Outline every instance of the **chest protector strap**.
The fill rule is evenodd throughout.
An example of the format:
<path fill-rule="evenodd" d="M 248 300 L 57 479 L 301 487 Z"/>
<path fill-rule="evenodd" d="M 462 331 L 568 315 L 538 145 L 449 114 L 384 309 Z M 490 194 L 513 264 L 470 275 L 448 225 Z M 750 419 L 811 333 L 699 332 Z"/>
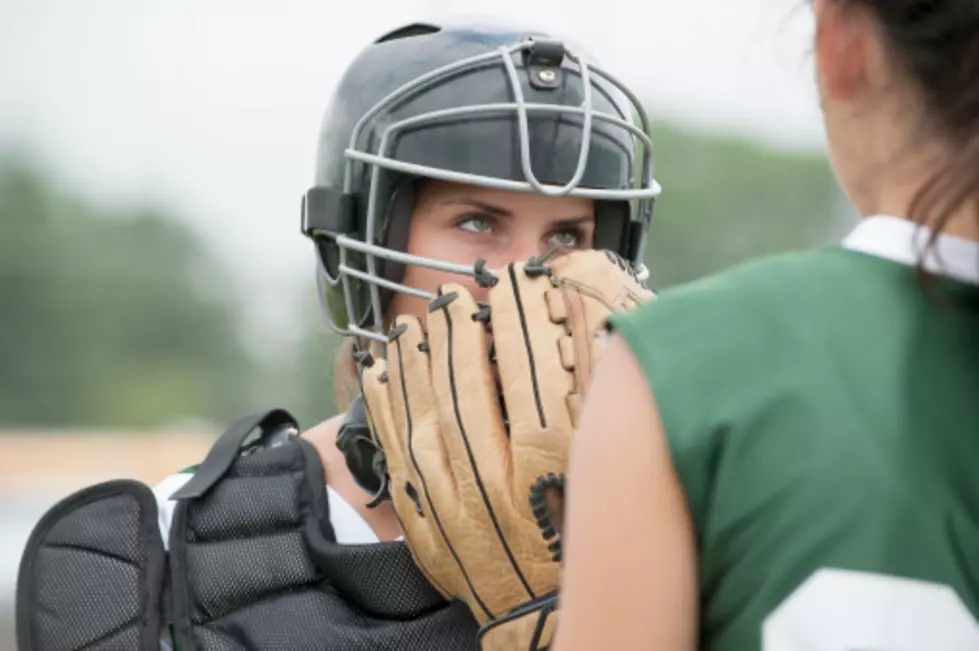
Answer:
<path fill-rule="evenodd" d="M 179 501 L 170 532 L 168 556 L 159 534 L 157 505 L 150 488 L 136 481 L 112 481 L 84 489 L 53 507 L 34 528 L 21 562 L 17 596 L 17 634 L 19 651 L 71 651 L 111 649 L 159 651 L 163 637 L 181 651 L 305 649 L 437 651 L 476 648 L 477 626 L 462 603 L 444 601 L 415 568 L 408 548 L 401 542 L 361 545 L 338 545 L 330 521 L 323 466 L 312 445 L 294 434 L 299 429 L 288 413 L 276 410 L 243 419 L 219 438 L 191 480 L 172 497 Z"/>

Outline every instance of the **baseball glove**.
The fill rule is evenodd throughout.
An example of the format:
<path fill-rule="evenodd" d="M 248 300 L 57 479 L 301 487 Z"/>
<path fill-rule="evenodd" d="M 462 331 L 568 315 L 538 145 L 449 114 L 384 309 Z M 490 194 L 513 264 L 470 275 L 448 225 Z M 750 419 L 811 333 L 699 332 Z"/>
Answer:
<path fill-rule="evenodd" d="M 560 571 L 560 535 L 547 502 L 549 491 L 562 494 L 570 444 L 592 368 L 603 344 L 606 318 L 615 311 L 631 309 L 654 296 L 620 257 L 593 249 L 505 267 L 488 293 L 488 304 L 478 304 L 462 286 L 452 284 L 441 287 L 430 304 L 425 326 L 417 318 L 400 316 L 393 322 L 385 359 L 374 360 L 362 373 L 363 392 L 376 443 L 383 451 L 388 477 L 388 490 L 416 563 L 443 596 L 465 600 L 479 624 L 482 649 L 546 649 L 556 622 L 556 601 Z"/>

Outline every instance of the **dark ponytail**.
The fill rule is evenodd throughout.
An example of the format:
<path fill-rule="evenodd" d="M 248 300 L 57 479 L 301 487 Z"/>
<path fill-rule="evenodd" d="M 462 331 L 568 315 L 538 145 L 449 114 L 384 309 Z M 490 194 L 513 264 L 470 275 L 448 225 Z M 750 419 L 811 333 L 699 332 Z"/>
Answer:
<path fill-rule="evenodd" d="M 894 59 L 919 89 L 931 127 L 947 144 L 949 156 L 940 169 L 922 185 L 909 206 L 909 219 L 932 228 L 934 233 L 931 245 L 956 212 L 971 204 L 979 213 L 979 0 L 835 0 L 841 3 L 865 8 L 875 15 L 882 29 Z"/>

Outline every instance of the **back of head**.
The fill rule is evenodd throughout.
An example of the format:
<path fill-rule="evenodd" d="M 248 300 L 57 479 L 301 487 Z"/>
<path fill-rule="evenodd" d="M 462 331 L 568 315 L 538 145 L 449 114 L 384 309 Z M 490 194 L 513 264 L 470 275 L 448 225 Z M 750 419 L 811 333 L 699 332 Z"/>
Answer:
<path fill-rule="evenodd" d="M 948 155 L 940 169 L 924 183 L 909 208 L 909 218 L 933 227 L 937 235 L 954 215 L 964 208 L 979 212 L 979 4 L 974 0 L 829 0 L 843 5 L 868 10 L 877 19 L 893 62 L 905 73 L 922 100 L 926 129 L 943 142 Z"/>

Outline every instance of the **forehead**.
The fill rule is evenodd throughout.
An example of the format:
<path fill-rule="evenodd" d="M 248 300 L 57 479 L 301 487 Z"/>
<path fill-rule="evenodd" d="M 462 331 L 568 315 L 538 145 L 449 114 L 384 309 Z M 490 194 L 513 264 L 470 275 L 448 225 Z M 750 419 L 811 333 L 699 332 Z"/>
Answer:
<path fill-rule="evenodd" d="M 565 196 L 551 197 L 538 194 L 440 181 L 427 181 L 422 184 L 416 199 L 416 212 L 464 208 L 468 204 L 485 204 L 516 215 L 537 215 L 543 218 L 564 219 L 580 217 L 593 214 L 594 208 L 594 201 L 586 198 Z"/>

